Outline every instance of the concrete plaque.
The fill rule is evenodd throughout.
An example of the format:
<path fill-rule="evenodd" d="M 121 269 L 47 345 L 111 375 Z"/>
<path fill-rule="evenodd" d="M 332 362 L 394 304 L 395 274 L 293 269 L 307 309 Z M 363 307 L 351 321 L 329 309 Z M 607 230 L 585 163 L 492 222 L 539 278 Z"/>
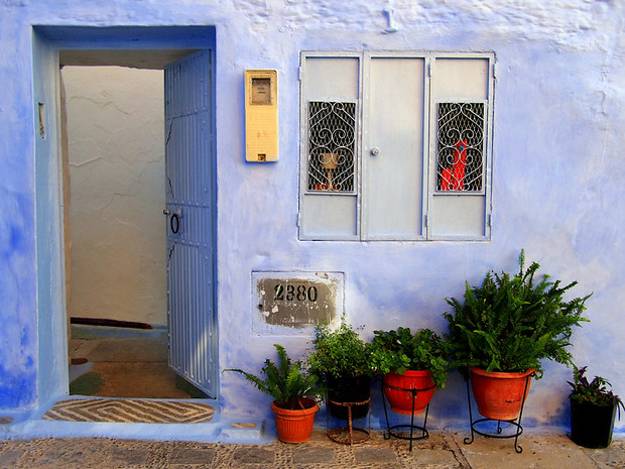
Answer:
<path fill-rule="evenodd" d="M 259 313 L 255 322 L 257 332 L 276 332 L 275 327 L 300 329 L 321 324 L 331 323 L 334 319 L 342 314 L 343 294 L 343 275 L 339 273 L 320 272 L 314 273 L 290 272 L 253 272 L 253 285 L 256 295 L 255 305 Z"/>

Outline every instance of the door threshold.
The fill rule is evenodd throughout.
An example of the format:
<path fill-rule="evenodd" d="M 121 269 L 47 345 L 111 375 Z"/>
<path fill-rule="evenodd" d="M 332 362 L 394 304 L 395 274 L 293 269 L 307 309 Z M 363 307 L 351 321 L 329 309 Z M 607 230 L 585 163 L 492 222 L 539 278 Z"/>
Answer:
<path fill-rule="evenodd" d="M 48 420 L 43 417 L 57 402 L 53 402 L 50 406 L 33 413 L 27 419 L 0 426 L 0 439 L 14 439 L 25 440 L 39 438 L 91 438 L 95 437 L 136 440 L 171 441 L 186 441 L 212 443 L 241 444 L 268 444 L 275 440 L 272 435 L 266 435 L 264 421 L 248 420 L 244 421 L 221 417 L 218 411 L 219 407 L 218 401 L 209 399 L 176 399 L 175 402 L 190 401 L 196 403 L 200 401 L 215 407 L 215 414 L 210 422 L 192 423 L 151 423 L 80 421 Z M 99 400 L 104 399 L 85 396 L 67 396 L 57 401 L 80 400 Z M 164 399 L 149 399 L 156 402 L 171 401 Z M 117 400 L 126 400 L 124 397 Z"/>
<path fill-rule="evenodd" d="M 62 396 L 43 407 L 43 408 L 38 411 L 41 416 L 55 404 L 61 401 L 70 400 L 100 400 L 104 399 L 115 400 L 131 400 L 131 399 L 160 402 L 161 401 L 179 402 L 198 403 L 210 405 L 217 409 L 219 408 L 219 402 L 217 399 L 207 398 L 170 398 L 138 397 L 127 397 L 105 396 L 98 396 L 75 394 L 67 394 L 69 395 Z"/>
<path fill-rule="evenodd" d="M 215 422 L 187 424 L 131 423 L 74 422 L 43 420 L 31 420 L 4 426 L 0 425 L 0 439 L 10 439 L 27 440 L 41 438 L 106 438 L 130 440 L 181 441 L 233 444 L 268 444 L 276 440 L 272 436 L 265 435 L 263 422 L 255 422 L 256 428 L 236 428 L 236 421 L 220 419 Z"/>

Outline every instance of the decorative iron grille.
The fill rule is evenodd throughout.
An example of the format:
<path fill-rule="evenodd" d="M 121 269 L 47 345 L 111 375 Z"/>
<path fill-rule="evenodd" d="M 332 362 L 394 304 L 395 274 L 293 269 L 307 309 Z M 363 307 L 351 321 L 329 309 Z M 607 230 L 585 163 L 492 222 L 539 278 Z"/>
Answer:
<path fill-rule="evenodd" d="M 485 122 L 484 109 L 484 103 L 439 103 L 438 107 L 437 160 L 437 173 L 436 190 L 440 192 L 452 191 L 461 192 L 478 192 L 482 190 L 484 161 L 484 126 Z"/>
<path fill-rule="evenodd" d="M 350 192 L 354 191 L 355 163 L 355 156 L 356 103 L 310 101 L 308 111 L 308 190 L 315 191 Z"/>

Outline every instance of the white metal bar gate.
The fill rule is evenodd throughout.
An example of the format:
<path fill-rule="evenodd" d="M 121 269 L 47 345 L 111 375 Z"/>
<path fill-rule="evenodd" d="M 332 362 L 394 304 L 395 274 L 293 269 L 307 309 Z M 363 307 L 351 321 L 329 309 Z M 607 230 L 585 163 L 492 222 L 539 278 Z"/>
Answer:
<path fill-rule="evenodd" d="M 212 397 L 217 397 L 217 334 L 214 298 L 214 231 L 215 215 L 214 176 L 214 147 L 212 139 L 213 98 L 211 51 L 202 51 L 183 58 L 167 66 L 165 70 L 165 97 L 166 199 L 168 259 L 167 263 L 168 291 L 169 364 L 177 373 Z"/>

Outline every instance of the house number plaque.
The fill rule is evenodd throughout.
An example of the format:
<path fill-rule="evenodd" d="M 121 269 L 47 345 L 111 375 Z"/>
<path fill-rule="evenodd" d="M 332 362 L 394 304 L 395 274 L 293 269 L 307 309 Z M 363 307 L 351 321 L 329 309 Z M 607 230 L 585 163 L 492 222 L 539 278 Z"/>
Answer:
<path fill-rule="evenodd" d="M 319 324 L 332 322 L 337 315 L 337 303 L 342 307 L 342 274 L 333 273 L 253 272 L 257 300 L 256 305 L 260 315 L 259 319 L 267 325 L 294 328 L 302 328 Z"/>

